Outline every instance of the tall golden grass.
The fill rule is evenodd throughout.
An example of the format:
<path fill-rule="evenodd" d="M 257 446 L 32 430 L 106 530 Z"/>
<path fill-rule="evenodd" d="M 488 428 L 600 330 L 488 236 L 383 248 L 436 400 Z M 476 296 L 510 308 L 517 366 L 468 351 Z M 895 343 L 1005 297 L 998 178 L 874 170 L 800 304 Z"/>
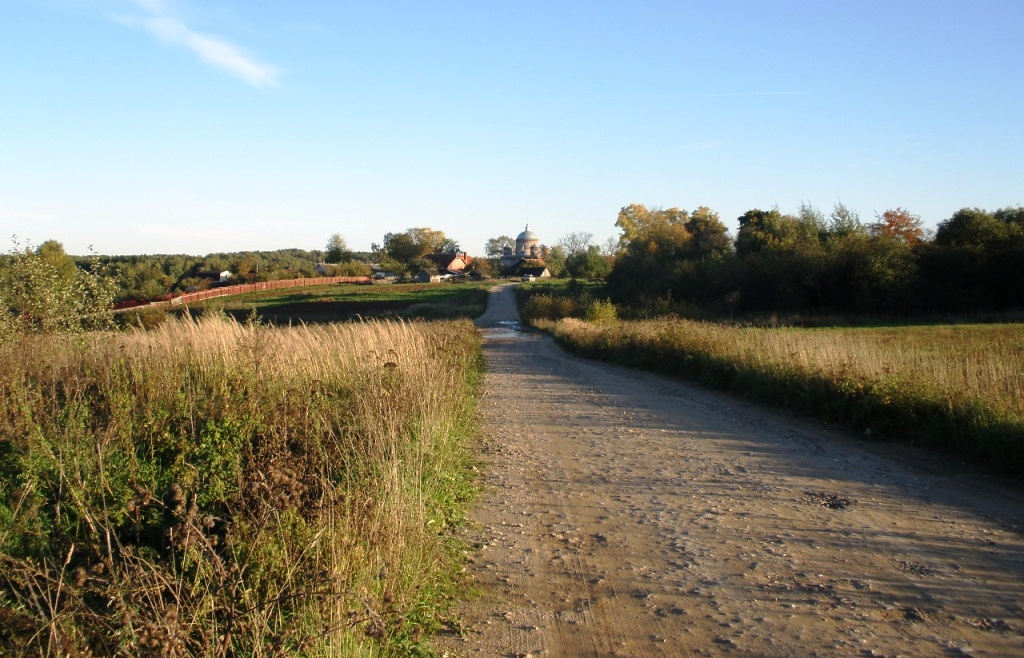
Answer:
<path fill-rule="evenodd" d="M 377 323 L 270 328 L 209 315 L 165 323 L 151 332 L 26 337 L 0 349 L 0 652 L 60 655 L 352 655 L 414 651 L 442 612 L 455 550 L 447 531 L 469 489 L 466 438 L 470 435 L 472 387 L 478 372 L 478 338 L 469 323 Z"/>
<path fill-rule="evenodd" d="M 818 329 L 745 327 L 679 319 L 644 320 L 603 325 L 565 319 L 538 323 L 574 350 L 635 365 L 691 375 L 712 384 L 894 436 L 940 445 L 996 463 L 1024 475 L 1024 324 L 920 326 Z"/>

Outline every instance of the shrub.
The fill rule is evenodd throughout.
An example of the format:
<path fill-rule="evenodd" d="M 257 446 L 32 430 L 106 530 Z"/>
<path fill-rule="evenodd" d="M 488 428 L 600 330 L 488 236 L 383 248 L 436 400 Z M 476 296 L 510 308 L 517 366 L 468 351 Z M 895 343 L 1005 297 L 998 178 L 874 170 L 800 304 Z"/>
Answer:
<path fill-rule="evenodd" d="M 595 300 L 588 304 L 583 318 L 588 322 L 599 324 L 609 324 L 618 321 L 618 315 L 616 307 L 610 300 Z"/>
<path fill-rule="evenodd" d="M 577 300 L 571 297 L 557 296 L 546 294 L 535 294 L 530 296 L 522 306 L 520 312 L 523 318 L 529 321 L 537 319 L 556 319 L 579 316 L 581 306 Z"/>
<path fill-rule="evenodd" d="M 116 285 L 114 281 L 102 273 L 97 259 L 93 259 L 88 269 L 78 268 L 58 243 L 51 241 L 36 249 L 16 246 L 9 255 L 7 265 L 0 273 L 0 288 L 7 292 L 0 295 L 3 310 L 12 312 L 18 317 L 14 323 L 7 316 L 0 324 L 0 330 L 9 338 L 15 333 L 38 332 L 77 332 L 93 328 L 105 328 L 111 325 L 111 313 Z"/>

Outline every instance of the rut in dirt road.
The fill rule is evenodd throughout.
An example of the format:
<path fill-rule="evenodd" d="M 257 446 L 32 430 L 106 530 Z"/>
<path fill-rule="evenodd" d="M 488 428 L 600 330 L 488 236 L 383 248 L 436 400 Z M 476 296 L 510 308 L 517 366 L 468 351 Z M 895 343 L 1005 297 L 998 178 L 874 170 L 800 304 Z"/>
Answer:
<path fill-rule="evenodd" d="M 464 604 L 465 635 L 445 640 L 445 649 L 464 655 L 643 656 L 682 655 L 1024 655 L 1024 494 L 975 475 L 963 475 L 924 453 L 859 442 L 840 433 L 682 382 L 568 356 L 546 337 L 518 331 L 511 287 L 494 291 L 487 313 L 480 318 L 488 370 L 482 409 L 485 436 L 483 494 L 471 516 L 476 525 L 467 533 L 479 548 L 472 557 L 471 575 L 483 595 Z"/>

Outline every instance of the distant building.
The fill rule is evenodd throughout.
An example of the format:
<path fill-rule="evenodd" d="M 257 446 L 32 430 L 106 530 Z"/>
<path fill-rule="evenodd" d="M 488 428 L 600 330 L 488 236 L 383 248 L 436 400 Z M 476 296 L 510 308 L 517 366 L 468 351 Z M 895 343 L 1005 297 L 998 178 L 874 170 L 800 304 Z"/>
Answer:
<path fill-rule="evenodd" d="M 549 269 L 543 265 L 538 266 L 521 266 L 516 269 L 515 274 L 522 277 L 543 278 L 547 278 L 551 277 Z"/>
<path fill-rule="evenodd" d="M 500 261 L 502 269 L 507 272 L 512 272 L 525 260 L 541 260 L 545 252 L 545 247 L 541 245 L 539 236 L 530 230 L 527 225 L 524 230 L 517 236 L 514 247 L 508 244 L 504 245 Z"/>
<path fill-rule="evenodd" d="M 201 271 L 196 274 L 197 278 L 206 280 L 212 285 L 221 285 L 229 283 L 232 276 L 231 272 L 227 270 L 221 271 Z"/>
<path fill-rule="evenodd" d="M 435 265 L 439 272 L 446 272 L 454 274 L 463 272 L 473 260 L 465 251 L 460 252 L 427 254 L 424 258 L 430 261 Z"/>
<path fill-rule="evenodd" d="M 451 275 L 442 274 L 437 271 L 431 270 L 422 270 L 414 277 L 415 281 L 423 283 L 436 283 L 446 279 Z"/>

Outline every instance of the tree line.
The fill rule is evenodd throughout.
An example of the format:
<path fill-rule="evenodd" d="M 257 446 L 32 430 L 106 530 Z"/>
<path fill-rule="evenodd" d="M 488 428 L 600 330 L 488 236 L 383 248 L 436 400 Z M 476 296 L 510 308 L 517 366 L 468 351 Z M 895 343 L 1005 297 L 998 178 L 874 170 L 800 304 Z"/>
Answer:
<path fill-rule="evenodd" d="M 923 230 L 920 218 L 904 208 L 889 209 L 870 223 L 862 223 L 858 215 L 840 203 L 827 215 L 805 203 L 794 216 L 775 210 L 752 209 L 738 218 L 739 230 L 733 239 L 715 211 L 703 206 L 691 212 L 676 208 L 652 210 L 638 203 L 621 208 L 616 223 L 621 232 L 618 253 L 607 279 L 607 290 L 613 300 L 642 314 L 696 311 L 729 314 L 743 312 L 848 312 L 890 315 L 1007 310 L 1024 307 L 1024 206 L 991 211 L 964 207 L 939 224 L 933 236 Z"/>

